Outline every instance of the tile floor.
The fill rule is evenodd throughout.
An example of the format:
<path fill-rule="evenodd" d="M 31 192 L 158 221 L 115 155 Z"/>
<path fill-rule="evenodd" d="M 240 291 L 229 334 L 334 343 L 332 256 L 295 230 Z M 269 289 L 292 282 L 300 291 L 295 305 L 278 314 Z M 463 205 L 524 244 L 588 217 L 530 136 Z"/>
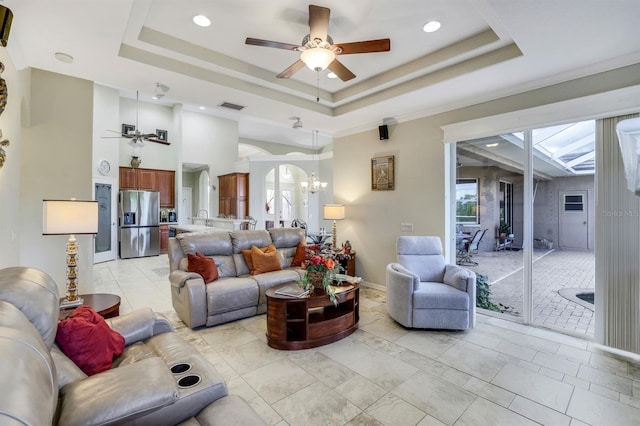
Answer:
<path fill-rule="evenodd" d="M 353 335 L 327 346 L 301 351 L 279 351 L 267 347 L 265 315 L 261 315 L 214 327 L 191 330 L 182 324 L 171 307 L 167 277 L 169 268 L 165 256 L 102 263 L 94 267 L 96 291 L 116 293 L 122 297 L 121 313 L 148 306 L 165 313 L 176 326 L 176 330 L 196 346 L 212 363 L 227 382 L 230 393 L 244 396 L 267 423 L 273 425 L 526 425 L 640 425 L 640 357 L 614 353 L 589 341 L 478 314 L 476 329 L 464 332 L 406 330 L 386 315 L 384 291 L 362 288 L 360 328 Z"/>

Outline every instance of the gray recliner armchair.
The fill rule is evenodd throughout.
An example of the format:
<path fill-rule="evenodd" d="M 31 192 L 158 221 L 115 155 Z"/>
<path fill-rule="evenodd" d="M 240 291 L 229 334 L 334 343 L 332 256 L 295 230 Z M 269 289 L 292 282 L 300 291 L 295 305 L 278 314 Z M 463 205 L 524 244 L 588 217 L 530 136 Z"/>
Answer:
<path fill-rule="evenodd" d="M 447 329 L 461 330 L 473 328 L 475 324 L 476 302 L 476 274 L 459 266 L 445 263 L 440 238 L 431 236 L 400 236 L 396 241 L 397 263 L 389 263 L 386 270 L 387 280 L 387 309 L 390 316 L 405 327 L 414 328 Z"/>

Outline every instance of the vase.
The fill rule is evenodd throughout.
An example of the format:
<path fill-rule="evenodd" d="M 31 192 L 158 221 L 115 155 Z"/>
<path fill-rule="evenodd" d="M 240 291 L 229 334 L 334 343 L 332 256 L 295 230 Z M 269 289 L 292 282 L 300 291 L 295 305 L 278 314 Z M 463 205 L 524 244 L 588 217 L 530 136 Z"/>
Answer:
<path fill-rule="evenodd" d="M 310 281 L 313 285 L 313 289 L 324 289 L 323 281 L 325 274 L 324 272 L 316 271 L 310 271 L 312 272 L 307 272 Z"/>
<path fill-rule="evenodd" d="M 132 156 L 131 165 L 132 168 L 137 168 L 140 166 L 141 162 L 141 160 L 136 156 Z"/>

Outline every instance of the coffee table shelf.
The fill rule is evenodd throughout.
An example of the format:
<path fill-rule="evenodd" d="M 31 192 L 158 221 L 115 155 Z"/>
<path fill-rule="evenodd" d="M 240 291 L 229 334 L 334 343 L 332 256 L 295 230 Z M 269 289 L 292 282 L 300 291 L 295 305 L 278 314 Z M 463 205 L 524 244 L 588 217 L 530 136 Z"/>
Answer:
<path fill-rule="evenodd" d="M 359 284 L 354 284 L 351 288 L 337 295 L 338 305 L 334 306 L 327 295 L 322 291 L 316 290 L 314 295 L 298 298 L 275 294 L 275 290 L 282 286 L 276 286 L 266 291 L 267 301 L 267 339 L 269 346 L 277 349 L 294 350 L 311 348 L 334 342 L 351 334 L 357 329 L 359 318 Z"/>

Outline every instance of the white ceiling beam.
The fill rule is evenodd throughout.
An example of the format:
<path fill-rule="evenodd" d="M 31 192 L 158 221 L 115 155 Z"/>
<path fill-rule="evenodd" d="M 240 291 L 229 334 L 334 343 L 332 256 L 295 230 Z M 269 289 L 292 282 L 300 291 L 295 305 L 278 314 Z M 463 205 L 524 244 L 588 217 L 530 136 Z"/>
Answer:
<path fill-rule="evenodd" d="M 595 158 L 595 151 L 591 151 L 566 163 L 567 167 L 571 167 L 572 168 L 577 165 L 593 159 Z"/>

